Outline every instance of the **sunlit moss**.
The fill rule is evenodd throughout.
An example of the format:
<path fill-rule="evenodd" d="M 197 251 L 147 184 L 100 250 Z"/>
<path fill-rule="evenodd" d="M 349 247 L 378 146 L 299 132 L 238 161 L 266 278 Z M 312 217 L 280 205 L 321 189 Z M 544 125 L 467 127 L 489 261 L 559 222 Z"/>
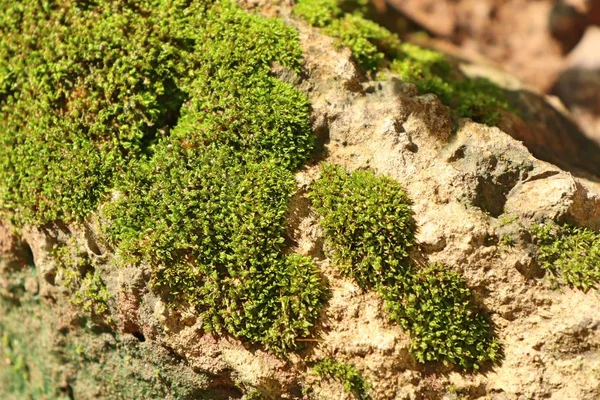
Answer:
<path fill-rule="evenodd" d="M 401 76 L 404 81 L 415 84 L 421 93 L 434 93 L 447 105 L 451 107 L 457 116 L 470 118 L 476 121 L 491 125 L 497 124 L 501 110 L 509 110 L 509 106 L 501 89 L 491 82 L 483 78 L 470 79 L 461 74 L 457 69 L 442 53 L 406 43 L 401 43 L 398 36 L 375 23 L 366 19 L 358 6 L 352 7 L 347 0 L 299 0 L 294 12 L 314 26 L 322 27 L 324 33 L 340 39 L 340 43 L 350 48 L 357 63 L 368 72 L 374 73 L 386 67 Z M 351 11 L 344 13 L 344 8 Z"/>

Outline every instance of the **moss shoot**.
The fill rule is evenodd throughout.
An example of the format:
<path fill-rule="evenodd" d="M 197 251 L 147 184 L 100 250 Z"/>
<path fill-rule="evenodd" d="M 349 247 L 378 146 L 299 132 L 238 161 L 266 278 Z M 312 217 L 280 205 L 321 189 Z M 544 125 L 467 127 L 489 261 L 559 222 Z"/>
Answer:
<path fill-rule="evenodd" d="M 397 35 L 364 17 L 365 7 L 353 1 L 345 0 L 299 0 L 293 12 L 314 26 L 322 28 L 324 33 L 340 40 L 341 44 L 350 48 L 357 63 L 366 71 L 374 73 L 385 67 L 400 75 L 404 81 L 415 84 L 422 93 L 432 93 L 438 96 L 443 103 L 451 107 L 457 116 L 470 118 L 477 122 L 493 125 L 497 124 L 501 109 L 509 111 L 509 105 L 501 89 L 487 79 L 465 77 L 457 69 L 442 53 L 421 48 L 411 44 L 401 42 Z"/>
<path fill-rule="evenodd" d="M 293 171 L 312 155 L 314 140 L 309 123 L 309 101 L 300 91 L 270 75 L 272 64 L 299 71 L 301 52 L 296 31 L 277 19 L 265 19 L 241 10 L 232 1 L 138 0 L 124 2 L 59 0 L 55 2 L 2 2 L 0 17 L 0 210 L 17 225 L 80 221 L 99 208 L 106 222 L 106 233 L 121 265 L 142 263 L 151 267 L 151 286 L 174 306 L 184 303 L 195 305 L 206 330 L 223 331 L 281 353 L 296 348 L 297 336 L 308 336 L 327 292 L 310 258 L 284 254 L 284 224 L 288 201 L 294 189 Z M 73 298 L 86 307 L 86 296 L 104 297 L 94 274 L 81 276 L 81 293 Z"/>
<path fill-rule="evenodd" d="M 537 258 L 542 268 L 550 272 L 553 280 L 557 283 L 580 289 L 586 292 L 593 288 L 597 288 L 600 281 L 600 234 L 585 228 L 569 226 L 560 227 L 552 224 L 536 225 L 533 230 L 534 241 L 538 246 Z"/>
<path fill-rule="evenodd" d="M 324 165 L 321 178 L 315 182 L 309 195 L 317 212 L 321 217 L 320 223 L 323 228 L 329 248 L 335 263 L 343 274 L 353 278 L 362 289 L 375 288 L 385 301 L 391 320 L 397 322 L 412 335 L 412 353 L 419 362 L 440 361 L 444 363 L 457 365 L 466 370 L 476 370 L 486 363 L 497 361 L 500 356 L 499 344 L 493 336 L 489 322 L 479 311 L 463 278 L 439 265 L 418 269 L 411 265 L 409 258 L 409 249 L 413 246 L 415 226 L 408 197 L 397 182 L 389 178 L 375 176 L 371 171 L 357 171 L 350 174 L 338 166 Z"/>

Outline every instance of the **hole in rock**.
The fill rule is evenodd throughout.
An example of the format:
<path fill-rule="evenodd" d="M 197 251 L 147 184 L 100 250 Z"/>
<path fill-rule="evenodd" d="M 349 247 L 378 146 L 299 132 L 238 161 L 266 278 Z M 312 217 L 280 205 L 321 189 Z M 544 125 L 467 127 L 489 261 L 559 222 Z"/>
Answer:
<path fill-rule="evenodd" d="M 143 342 L 142 343 L 146 341 L 146 339 L 142 332 L 138 331 L 136 331 L 131 333 L 139 342 Z"/>

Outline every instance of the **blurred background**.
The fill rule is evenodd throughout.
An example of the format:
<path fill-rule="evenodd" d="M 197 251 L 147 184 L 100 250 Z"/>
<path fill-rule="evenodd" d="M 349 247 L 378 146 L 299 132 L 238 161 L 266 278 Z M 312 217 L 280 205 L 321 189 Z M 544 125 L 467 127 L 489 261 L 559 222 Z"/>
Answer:
<path fill-rule="evenodd" d="M 372 18 L 409 41 L 442 51 L 455 59 L 505 70 L 520 79 L 524 85 L 542 93 L 558 97 L 567 109 L 571 111 L 572 119 L 587 136 L 600 144 L 600 0 L 372 0 Z"/>

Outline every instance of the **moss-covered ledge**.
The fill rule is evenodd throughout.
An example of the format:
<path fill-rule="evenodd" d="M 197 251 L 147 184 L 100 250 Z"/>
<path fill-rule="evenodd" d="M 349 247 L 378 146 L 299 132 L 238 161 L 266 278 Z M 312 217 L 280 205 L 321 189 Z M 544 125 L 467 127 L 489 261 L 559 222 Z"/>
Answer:
<path fill-rule="evenodd" d="M 263 344 L 279 353 L 297 348 L 296 337 L 308 337 L 327 292 L 310 258 L 284 254 L 284 224 L 288 201 L 294 189 L 293 172 L 311 156 L 314 141 L 308 117 L 309 105 L 303 93 L 269 75 L 272 63 L 294 70 L 301 69 L 301 54 L 296 31 L 277 19 L 266 19 L 243 11 L 230 1 L 163 1 L 143 0 L 125 3 L 109 1 L 84 2 L 66 0 L 50 3 L 7 2 L 2 5 L 0 52 L 0 208 L 17 226 L 80 222 L 100 208 L 109 244 L 116 250 L 119 267 L 142 263 L 151 265 L 151 287 L 173 306 L 192 303 L 203 320 L 206 331 L 224 331 L 251 342 Z M 96 286 L 102 294 L 101 278 L 82 269 L 62 267 L 61 273 L 75 302 L 100 312 L 106 309 L 80 297 Z"/>

